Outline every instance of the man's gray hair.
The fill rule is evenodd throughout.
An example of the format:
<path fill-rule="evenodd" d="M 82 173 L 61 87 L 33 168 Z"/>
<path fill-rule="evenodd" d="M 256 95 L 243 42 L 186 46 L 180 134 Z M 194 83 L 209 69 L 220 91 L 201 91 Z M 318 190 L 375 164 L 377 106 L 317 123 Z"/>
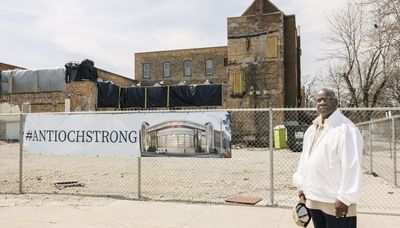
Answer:
<path fill-rule="evenodd" d="M 332 98 L 337 99 L 336 96 L 335 92 L 332 90 L 327 88 L 323 88 L 321 89 L 320 90 L 320 91 L 324 91 L 328 93 Z"/>

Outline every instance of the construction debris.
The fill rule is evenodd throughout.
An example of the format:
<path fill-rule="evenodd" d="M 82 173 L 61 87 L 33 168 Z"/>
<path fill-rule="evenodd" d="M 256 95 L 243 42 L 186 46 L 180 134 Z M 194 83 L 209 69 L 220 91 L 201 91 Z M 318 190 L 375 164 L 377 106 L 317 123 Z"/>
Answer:
<path fill-rule="evenodd" d="M 241 196 L 237 195 L 239 196 L 232 196 L 225 199 L 226 202 L 235 203 L 245 204 L 254 205 L 260 201 L 262 200 L 262 198 L 254 197 L 245 196 Z"/>
<path fill-rule="evenodd" d="M 54 184 L 57 188 L 61 190 L 62 189 L 69 187 L 84 187 L 84 184 L 78 181 L 66 181 L 62 182 L 55 182 Z"/>

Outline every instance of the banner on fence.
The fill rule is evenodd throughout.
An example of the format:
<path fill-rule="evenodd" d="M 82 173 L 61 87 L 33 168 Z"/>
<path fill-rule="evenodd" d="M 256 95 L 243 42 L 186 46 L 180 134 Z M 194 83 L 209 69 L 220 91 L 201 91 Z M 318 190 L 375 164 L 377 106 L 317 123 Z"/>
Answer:
<path fill-rule="evenodd" d="M 140 122 L 130 115 L 123 114 L 117 115 L 93 114 L 78 114 L 74 115 L 56 114 L 29 114 L 26 119 L 24 130 L 24 150 L 31 153 L 52 154 L 62 155 L 69 154 L 101 155 L 110 156 L 140 156 L 139 139 Z"/>
<path fill-rule="evenodd" d="M 129 156 L 133 157 L 146 156 L 186 156 L 217 157 L 230 157 L 230 116 L 228 112 L 193 112 L 189 113 L 146 113 L 110 114 L 29 114 L 26 119 L 24 128 L 23 145 L 25 151 L 29 153 L 61 155 L 77 155 L 114 156 Z"/>

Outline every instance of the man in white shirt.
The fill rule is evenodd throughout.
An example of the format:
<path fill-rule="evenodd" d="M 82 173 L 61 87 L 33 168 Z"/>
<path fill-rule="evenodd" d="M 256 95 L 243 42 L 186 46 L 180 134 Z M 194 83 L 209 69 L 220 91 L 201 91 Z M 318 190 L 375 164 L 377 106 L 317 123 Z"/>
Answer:
<path fill-rule="evenodd" d="M 306 199 L 306 205 L 310 210 L 313 222 L 315 228 L 355 228 L 357 223 L 356 214 L 356 204 L 361 195 L 362 177 L 361 165 L 363 144 L 363 138 L 357 127 L 337 109 L 337 100 L 333 91 L 325 88 L 319 91 L 316 98 L 316 108 L 320 115 L 314 120 L 312 125 L 306 131 L 304 137 L 303 149 L 297 170 L 293 176 L 293 182 L 299 190 L 299 197 L 304 196 Z"/>

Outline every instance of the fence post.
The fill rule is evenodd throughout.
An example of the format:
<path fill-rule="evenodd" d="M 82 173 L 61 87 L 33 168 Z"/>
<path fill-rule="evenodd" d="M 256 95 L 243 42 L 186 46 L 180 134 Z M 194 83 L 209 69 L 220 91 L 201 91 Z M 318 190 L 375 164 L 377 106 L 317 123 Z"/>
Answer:
<path fill-rule="evenodd" d="M 393 163 L 394 181 L 394 186 L 397 187 L 397 164 L 396 147 L 396 141 L 395 124 L 395 120 L 392 116 L 392 133 L 393 151 Z"/>
<path fill-rule="evenodd" d="M 138 199 L 141 199 L 141 157 L 138 157 L 138 187 L 137 185 L 138 189 Z"/>
<path fill-rule="evenodd" d="M 272 124 L 273 126 L 273 121 L 272 108 L 270 108 L 269 111 L 269 139 L 270 157 L 270 201 L 272 206 L 274 206 L 274 177 L 273 160 L 273 129 Z"/>
<path fill-rule="evenodd" d="M 392 122 L 389 122 L 388 125 L 389 125 L 388 128 L 391 129 L 390 136 L 391 134 L 391 138 L 388 139 L 389 143 L 389 148 L 390 158 L 392 159 L 393 154 L 393 150 L 392 145 L 394 143 L 393 138 L 393 119 L 392 117 Z"/>
<path fill-rule="evenodd" d="M 24 123 L 23 125 L 24 120 L 22 112 L 20 114 L 20 118 L 19 135 L 19 194 L 22 194 L 23 192 L 23 131 Z"/>
<path fill-rule="evenodd" d="M 373 164 L 372 151 L 372 130 L 371 123 L 369 123 L 369 134 L 368 132 L 369 138 L 369 148 L 370 164 L 370 168 L 369 173 L 371 174 L 373 172 L 372 167 L 373 169 L 373 165 L 372 162 Z"/>

